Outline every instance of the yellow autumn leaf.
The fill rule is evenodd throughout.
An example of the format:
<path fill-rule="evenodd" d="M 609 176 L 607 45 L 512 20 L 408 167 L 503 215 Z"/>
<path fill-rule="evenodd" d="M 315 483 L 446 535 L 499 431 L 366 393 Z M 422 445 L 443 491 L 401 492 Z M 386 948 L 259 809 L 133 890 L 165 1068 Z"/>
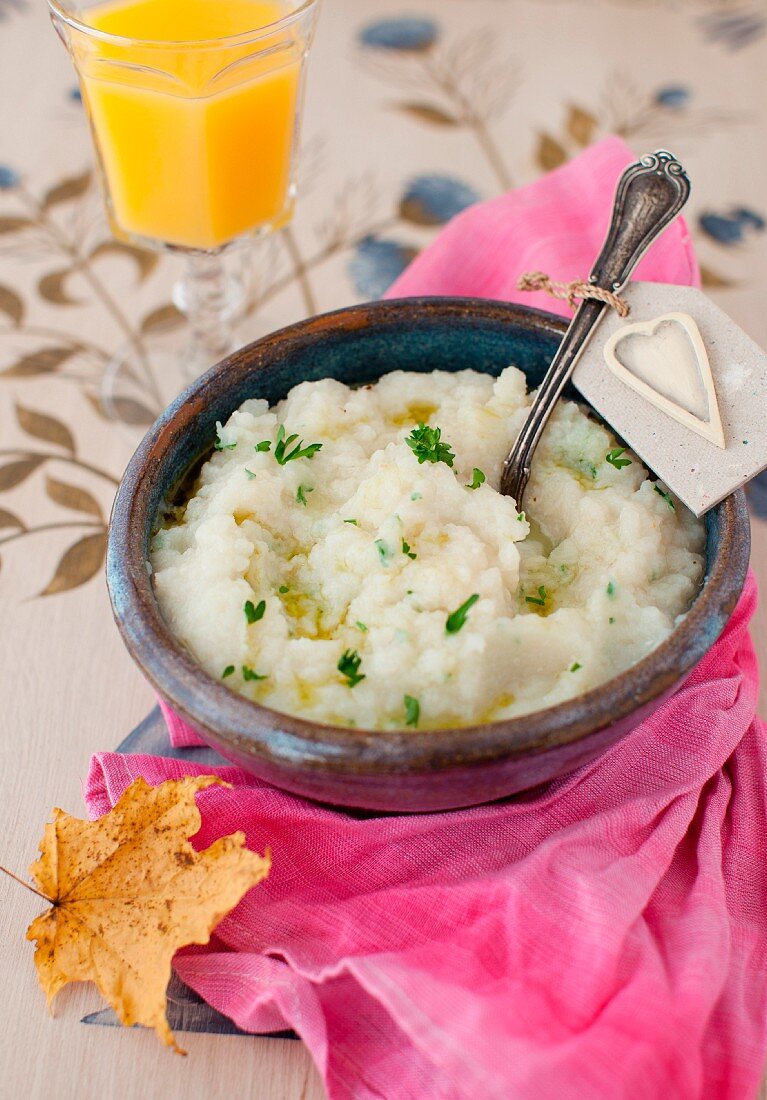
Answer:
<path fill-rule="evenodd" d="M 33 920 L 26 937 L 36 942 L 35 964 L 49 1007 L 58 990 L 71 981 L 93 981 L 126 1027 L 137 1023 L 154 1029 L 161 1040 L 180 1052 L 166 1018 L 166 993 L 174 952 L 186 944 L 207 944 L 212 930 L 243 896 L 270 872 L 269 851 L 262 857 L 244 847 L 245 834 L 238 832 L 217 841 L 200 853 L 187 840 L 199 830 L 201 819 L 194 799 L 197 791 L 222 781 L 213 776 L 168 781 L 154 788 L 136 778 L 109 813 L 95 821 L 77 819 L 57 808 L 45 830 L 38 859 L 29 870 L 37 887 L 52 903 L 53 907 Z"/>

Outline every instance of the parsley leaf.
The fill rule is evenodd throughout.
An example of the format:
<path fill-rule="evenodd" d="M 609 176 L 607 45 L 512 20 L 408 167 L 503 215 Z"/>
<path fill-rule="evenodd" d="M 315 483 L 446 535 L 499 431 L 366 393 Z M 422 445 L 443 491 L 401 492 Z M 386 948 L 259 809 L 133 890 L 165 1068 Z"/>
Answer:
<path fill-rule="evenodd" d="M 350 525 L 359 526 L 357 519 L 352 518 L 348 518 L 343 521 L 343 522 Z"/>
<path fill-rule="evenodd" d="M 244 681 L 257 681 L 266 679 L 268 675 L 263 675 L 259 674 L 247 666 L 243 665 L 241 670 Z"/>
<path fill-rule="evenodd" d="M 608 621 L 610 625 L 611 625 L 615 624 L 616 620 L 614 617 L 610 617 Z"/>
<path fill-rule="evenodd" d="M 581 668 L 582 666 L 579 662 L 575 661 L 572 665 L 569 670 L 571 672 L 575 672 Z"/>
<path fill-rule="evenodd" d="M 472 481 L 465 486 L 472 490 L 479 488 L 486 480 L 486 476 L 482 470 L 478 468 L 473 468 Z"/>
<path fill-rule="evenodd" d="M 274 450 L 274 457 L 278 463 L 283 466 L 289 461 L 301 458 L 311 459 L 318 450 L 322 448 L 322 443 L 314 443 L 304 446 L 302 440 L 298 440 L 298 434 L 292 434 L 286 437 L 284 425 L 279 425 Z M 296 440 L 298 441 L 293 449 L 289 449 Z"/>
<path fill-rule="evenodd" d="M 443 462 L 452 468 L 455 456 L 450 445 L 441 441 L 441 429 L 437 427 L 433 428 L 421 423 L 413 429 L 405 441 L 421 464 L 427 461 L 434 463 Z"/>
<path fill-rule="evenodd" d="M 632 464 L 632 460 L 620 457 L 624 454 L 625 450 L 624 446 L 623 447 L 615 448 L 608 452 L 605 457 L 606 461 L 618 470 L 628 465 Z"/>
<path fill-rule="evenodd" d="M 222 451 L 236 448 L 237 444 L 237 441 L 231 443 L 225 444 L 218 437 L 214 444 L 214 451 Z"/>
<path fill-rule="evenodd" d="M 403 538 L 402 543 L 402 551 L 405 555 L 411 559 L 415 560 L 417 557 L 417 553 L 412 551 L 410 546 Z"/>
<path fill-rule="evenodd" d="M 355 625 L 362 632 L 367 632 L 368 630 L 367 626 L 362 622 L 361 621 L 357 621 Z"/>
<path fill-rule="evenodd" d="M 221 675 L 222 679 L 226 678 L 234 673 L 235 669 L 235 665 L 228 665 L 223 671 Z"/>
<path fill-rule="evenodd" d="M 245 469 L 245 473 L 249 480 L 250 479 L 254 479 L 256 478 L 256 474 L 250 470 L 246 468 Z"/>
<path fill-rule="evenodd" d="M 542 607 L 546 605 L 547 593 L 545 587 L 542 585 L 537 588 L 538 596 L 525 596 L 525 602 Z"/>
<path fill-rule="evenodd" d="M 611 579 L 608 583 L 606 590 L 608 597 L 612 598 L 615 593 L 616 587 L 613 581 Z"/>
<path fill-rule="evenodd" d="M 263 440 L 255 445 L 255 452 L 269 452 L 271 448 L 271 441 L 267 440 Z"/>
<path fill-rule="evenodd" d="M 661 489 L 657 483 L 653 485 L 653 487 L 655 492 L 663 499 L 664 499 L 671 510 L 675 512 L 675 505 L 673 500 L 668 492 Z"/>
<path fill-rule="evenodd" d="M 457 633 L 464 625 L 469 611 L 474 604 L 479 600 L 479 594 L 474 593 L 468 599 L 447 617 L 445 629 L 447 633 Z"/>
<path fill-rule="evenodd" d="M 289 590 L 287 585 L 281 585 L 278 590 L 280 594 L 284 594 L 288 592 Z"/>
<path fill-rule="evenodd" d="M 305 506 L 307 505 L 306 492 L 307 494 L 315 490 L 311 487 L 305 486 L 301 483 L 298 487 L 296 494 L 296 501 Z"/>
<path fill-rule="evenodd" d="M 410 497 L 411 501 L 416 501 L 422 499 L 422 493 L 415 491 L 412 492 Z"/>
<path fill-rule="evenodd" d="M 420 705 L 419 700 L 406 694 L 403 698 L 407 726 L 417 727 L 420 716 Z"/>
<path fill-rule="evenodd" d="M 356 650 L 345 650 L 337 664 L 338 671 L 347 679 L 349 688 L 353 688 L 358 683 L 365 679 L 365 674 L 360 674 L 358 670 L 361 664 L 361 658 L 359 654 Z"/>
<path fill-rule="evenodd" d="M 381 564 L 387 565 L 390 557 L 390 551 L 384 540 L 379 538 L 375 540 L 375 546 L 376 546 Z"/>
<path fill-rule="evenodd" d="M 266 605 L 265 600 L 259 601 L 258 605 L 254 605 L 252 601 L 248 599 L 245 603 L 243 608 L 248 624 L 252 624 L 262 619 L 265 612 Z"/>

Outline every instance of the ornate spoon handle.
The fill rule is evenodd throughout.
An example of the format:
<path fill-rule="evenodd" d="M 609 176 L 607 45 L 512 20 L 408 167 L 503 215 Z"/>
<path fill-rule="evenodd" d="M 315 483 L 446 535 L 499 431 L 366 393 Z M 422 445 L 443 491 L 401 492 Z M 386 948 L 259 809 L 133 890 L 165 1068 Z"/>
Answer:
<path fill-rule="evenodd" d="M 627 168 L 618 183 L 609 230 L 602 248 L 589 276 L 590 283 L 616 293 L 624 286 L 635 266 L 648 247 L 681 210 L 690 193 L 690 182 L 681 164 L 667 151 L 659 150 Z M 501 492 L 514 498 L 519 508 L 529 478 L 533 454 L 553 409 L 574 369 L 578 358 L 607 307 L 601 301 L 586 299 L 578 307 L 539 389 L 520 433 L 504 462 L 501 480 Z"/>

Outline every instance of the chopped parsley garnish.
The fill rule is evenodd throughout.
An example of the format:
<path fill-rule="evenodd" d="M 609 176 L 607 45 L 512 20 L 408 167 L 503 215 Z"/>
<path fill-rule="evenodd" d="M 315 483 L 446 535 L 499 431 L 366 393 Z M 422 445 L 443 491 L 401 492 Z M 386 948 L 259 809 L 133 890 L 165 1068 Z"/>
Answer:
<path fill-rule="evenodd" d="M 608 452 L 605 457 L 606 461 L 618 470 L 633 463 L 631 459 L 620 457 L 625 453 L 626 447 L 618 447 L 620 448 L 615 448 Z"/>
<path fill-rule="evenodd" d="M 214 445 L 214 451 L 222 451 L 236 448 L 237 442 L 228 443 L 226 444 L 222 442 L 218 437 Z"/>
<path fill-rule="evenodd" d="M 434 463 L 443 462 L 452 468 L 455 456 L 450 445 L 441 441 L 441 429 L 437 427 L 432 428 L 419 421 L 418 425 L 405 440 L 420 464 L 428 461 Z"/>
<path fill-rule="evenodd" d="M 403 538 L 402 543 L 402 551 L 405 555 L 411 559 L 415 560 L 417 557 L 417 553 L 412 551 L 410 546 Z"/>
<path fill-rule="evenodd" d="M 222 679 L 226 678 L 234 673 L 235 669 L 235 665 L 228 665 L 223 671 L 221 675 Z"/>
<path fill-rule="evenodd" d="M 241 670 L 244 681 L 257 681 L 266 679 L 267 675 L 263 675 L 259 674 L 248 666 L 243 665 Z"/>
<path fill-rule="evenodd" d="M 615 593 L 616 587 L 613 581 L 611 579 L 608 583 L 606 590 L 608 597 L 612 598 Z"/>
<path fill-rule="evenodd" d="M 245 473 L 249 480 L 250 479 L 254 479 L 256 478 L 256 474 L 250 470 L 246 468 L 245 469 Z"/>
<path fill-rule="evenodd" d="M 347 680 L 349 688 L 353 688 L 355 686 L 365 678 L 365 674 L 360 674 L 358 670 L 361 664 L 361 658 L 359 654 L 356 650 L 345 650 L 338 662 L 337 669 Z"/>
<path fill-rule="evenodd" d="M 281 585 L 278 590 L 280 594 L 284 594 L 288 592 L 289 590 L 287 585 Z"/>
<path fill-rule="evenodd" d="M 296 500 L 306 507 L 307 503 L 306 494 L 315 490 L 311 487 L 300 484 L 298 487 L 296 494 Z"/>
<path fill-rule="evenodd" d="M 525 596 L 525 602 L 542 607 L 546 604 L 547 594 L 545 586 L 542 585 L 537 588 L 538 596 Z"/>
<path fill-rule="evenodd" d="M 299 440 L 297 433 L 286 437 L 284 425 L 279 425 L 274 450 L 274 457 L 278 463 L 283 466 L 289 461 L 301 458 L 311 459 L 317 451 L 323 447 L 322 443 L 314 443 L 304 446 L 303 440 Z M 289 449 L 296 440 L 298 441 L 293 449 Z"/>
<path fill-rule="evenodd" d="M 522 522 L 526 519 L 526 515 L 524 511 L 521 511 L 517 516 L 517 520 L 521 522 Z"/>
<path fill-rule="evenodd" d="M 661 489 L 657 483 L 653 485 L 653 487 L 655 492 L 663 499 L 664 499 L 671 510 L 675 512 L 675 505 L 673 500 L 668 492 Z"/>
<path fill-rule="evenodd" d="M 252 624 L 262 619 L 265 614 L 266 603 L 263 599 L 255 606 L 251 600 L 246 601 L 243 608 L 248 624 Z"/>
<path fill-rule="evenodd" d="M 474 604 L 479 600 L 479 594 L 474 593 L 468 599 L 447 617 L 446 622 L 446 633 L 457 633 L 464 625 L 469 611 Z"/>
<path fill-rule="evenodd" d="M 571 672 L 575 672 L 581 668 L 582 666 L 579 662 L 575 661 L 571 666 L 569 670 Z"/>
<path fill-rule="evenodd" d="M 361 621 L 357 621 L 355 625 L 361 632 L 367 632 L 368 630 L 367 626 Z"/>
<path fill-rule="evenodd" d="M 388 564 L 390 553 L 389 549 L 384 540 L 379 538 L 375 540 L 375 546 L 376 546 L 381 564 L 386 565 Z"/>
<path fill-rule="evenodd" d="M 472 481 L 465 486 L 472 490 L 479 488 L 486 480 L 486 476 L 482 470 L 478 468 L 473 468 Z"/>
<path fill-rule="evenodd" d="M 350 525 L 359 526 L 357 519 L 352 518 L 348 518 L 343 521 L 343 522 Z"/>
<path fill-rule="evenodd" d="M 420 716 L 420 705 L 419 700 L 406 694 L 403 698 L 407 726 L 417 727 Z"/>
<path fill-rule="evenodd" d="M 255 445 L 255 452 L 269 452 L 271 448 L 271 441 L 267 440 L 263 440 Z"/>
<path fill-rule="evenodd" d="M 419 492 L 415 491 L 411 493 L 411 498 L 410 496 L 411 501 L 416 501 L 422 499 L 422 494 Z"/>
<path fill-rule="evenodd" d="M 616 620 L 615 618 L 611 616 L 608 621 L 610 625 L 611 625 L 615 624 Z"/>

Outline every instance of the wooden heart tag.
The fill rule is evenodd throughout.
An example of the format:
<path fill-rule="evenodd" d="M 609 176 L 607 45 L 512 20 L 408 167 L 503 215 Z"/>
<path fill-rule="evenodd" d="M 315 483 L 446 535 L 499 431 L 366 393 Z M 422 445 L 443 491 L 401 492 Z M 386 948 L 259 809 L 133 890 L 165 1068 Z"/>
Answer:
<path fill-rule="evenodd" d="M 695 320 L 688 314 L 680 312 L 665 313 L 649 321 L 624 325 L 611 334 L 604 347 L 605 362 L 615 376 L 638 393 L 655 407 L 723 450 L 726 446 L 714 382 L 706 348 Z"/>

